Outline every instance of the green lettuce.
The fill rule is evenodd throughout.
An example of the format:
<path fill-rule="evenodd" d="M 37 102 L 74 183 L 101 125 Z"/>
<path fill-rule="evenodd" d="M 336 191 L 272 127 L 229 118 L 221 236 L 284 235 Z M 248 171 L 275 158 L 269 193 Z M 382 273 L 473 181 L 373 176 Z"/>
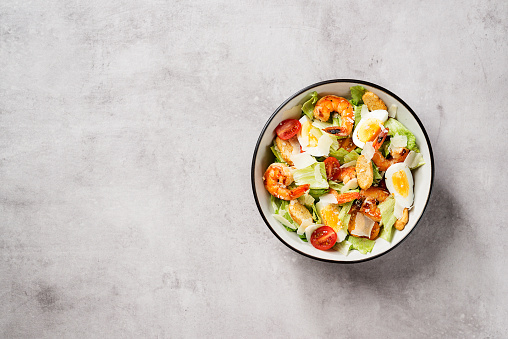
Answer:
<path fill-rule="evenodd" d="M 274 216 L 288 231 L 292 232 L 296 232 L 299 226 L 292 218 L 289 212 L 289 206 L 290 202 L 285 200 L 279 199 L 271 195 L 271 205 L 274 211 Z"/>
<path fill-rule="evenodd" d="M 319 224 L 323 223 L 322 222 L 316 207 L 315 204 L 312 204 L 312 215 L 314 223 Z"/>
<path fill-rule="evenodd" d="M 270 148 L 276 159 L 275 162 L 279 163 L 283 163 L 286 164 L 286 162 L 282 157 L 280 152 L 274 144 Z"/>
<path fill-rule="evenodd" d="M 372 160 L 373 174 L 373 183 L 377 185 L 382 178 L 382 175 L 380 173 L 378 168 Z"/>
<path fill-rule="evenodd" d="M 351 236 L 348 236 L 347 240 L 351 243 L 352 248 L 358 250 L 360 253 L 365 254 L 372 251 L 373 248 L 375 244 L 375 241 L 364 238 L 360 238 Z"/>
<path fill-rule="evenodd" d="M 354 150 L 350 152 L 346 155 L 343 160 L 345 164 L 346 163 L 359 159 L 359 153 Z"/>
<path fill-rule="evenodd" d="M 330 150 L 330 151 L 329 155 L 335 157 L 342 165 L 344 162 L 344 157 L 350 153 L 343 148 L 341 148 L 337 150 Z"/>
<path fill-rule="evenodd" d="M 355 119 L 354 125 L 354 129 L 356 129 L 357 125 L 360 121 L 361 119 L 361 115 L 362 105 L 358 105 L 360 106 L 355 106 L 354 111 L 354 121 Z"/>
<path fill-rule="evenodd" d="M 341 183 L 331 180 L 328 181 L 330 188 L 331 188 L 339 192 L 343 187 L 344 185 L 345 184 Z"/>
<path fill-rule="evenodd" d="M 347 228 L 347 225 L 349 225 L 350 218 L 351 216 L 349 213 L 350 210 L 353 204 L 353 201 L 341 205 L 342 207 L 339 213 L 338 218 L 341 222 L 341 226 L 342 225 Z"/>
<path fill-rule="evenodd" d="M 392 118 L 390 118 L 385 122 L 384 126 L 389 129 L 388 135 L 391 137 L 395 136 L 396 134 L 403 135 L 407 136 L 407 145 L 408 149 L 418 153 L 420 152 L 416 144 L 416 138 L 412 132 L 407 129 L 404 125 L 397 120 Z"/>
<path fill-rule="evenodd" d="M 307 207 L 309 207 L 314 204 L 315 200 L 309 193 L 306 193 L 304 194 L 298 198 L 298 200 L 299 202 Z"/>
<path fill-rule="evenodd" d="M 327 189 L 311 189 L 310 188 L 309 193 L 312 197 L 316 199 L 321 196 L 328 193 L 329 190 Z"/>
<path fill-rule="evenodd" d="M 367 91 L 363 86 L 359 85 L 351 87 L 350 88 L 351 94 L 352 100 L 351 98 L 351 103 L 356 106 L 363 104 L 362 95 Z"/>
<path fill-rule="evenodd" d="M 306 101 L 303 103 L 302 110 L 307 117 L 312 120 L 313 120 L 314 116 L 313 115 L 313 111 L 316 103 L 318 99 L 318 95 L 316 91 L 309 93 L 304 99 Z"/>
<path fill-rule="evenodd" d="M 347 240 L 345 240 L 341 242 L 337 242 L 333 247 L 334 250 L 338 251 L 344 255 L 347 256 L 352 246 L 352 243 Z"/>
<path fill-rule="evenodd" d="M 318 162 L 313 164 L 302 169 L 298 169 L 293 172 L 293 176 L 295 183 L 299 186 L 309 184 L 311 189 L 328 189 L 329 187 L 326 174 L 325 164 L 322 162 Z"/>
<path fill-rule="evenodd" d="M 392 234 L 393 226 L 397 219 L 394 214 L 395 199 L 391 195 L 383 202 L 378 205 L 381 215 L 381 223 L 383 227 L 380 233 L 380 237 L 389 242 L 391 242 L 392 238 Z"/>

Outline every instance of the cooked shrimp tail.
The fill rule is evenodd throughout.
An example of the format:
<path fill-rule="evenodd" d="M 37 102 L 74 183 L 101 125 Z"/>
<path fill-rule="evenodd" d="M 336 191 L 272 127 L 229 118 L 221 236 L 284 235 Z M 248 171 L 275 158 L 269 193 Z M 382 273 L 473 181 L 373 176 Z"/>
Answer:
<path fill-rule="evenodd" d="M 403 162 L 406 158 L 409 153 L 409 149 L 403 148 L 399 151 L 391 153 L 392 157 L 390 160 L 386 159 L 379 151 L 380 150 L 376 150 L 372 158 L 372 160 L 381 172 L 382 171 L 386 171 L 391 165 L 396 163 Z"/>
<path fill-rule="evenodd" d="M 297 198 L 304 194 L 308 190 L 310 186 L 309 184 L 299 186 L 295 188 L 291 189 L 287 188 L 293 181 L 293 177 L 291 171 L 289 167 L 283 164 L 279 163 L 272 163 L 265 172 L 263 179 L 265 187 L 269 193 L 278 198 L 284 200 L 292 200 Z"/>
<path fill-rule="evenodd" d="M 358 192 L 353 192 L 339 193 L 333 189 L 330 188 L 330 193 L 332 193 L 335 197 L 337 199 L 337 203 L 339 204 L 343 204 L 360 198 L 360 193 Z"/>
<path fill-rule="evenodd" d="M 387 136 L 389 131 L 388 128 L 382 128 L 378 135 L 375 138 L 372 145 L 375 150 L 377 150 L 381 147 L 385 140 Z"/>

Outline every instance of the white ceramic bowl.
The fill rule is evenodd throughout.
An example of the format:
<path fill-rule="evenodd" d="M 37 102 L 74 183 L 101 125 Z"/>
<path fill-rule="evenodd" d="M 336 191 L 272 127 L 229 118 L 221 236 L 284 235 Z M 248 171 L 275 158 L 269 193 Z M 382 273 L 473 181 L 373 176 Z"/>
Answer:
<path fill-rule="evenodd" d="M 434 161 L 430 142 L 424 127 L 413 110 L 400 98 L 388 90 L 378 85 L 364 81 L 349 79 L 337 79 L 320 82 L 302 89 L 283 102 L 270 117 L 261 132 L 254 151 L 251 172 L 252 186 L 255 200 L 260 213 L 267 226 L 277 238 L 290 248 L 299 253 L 314 259 L 331 262 L 346 263 L 360 262 L 378 257 L 386 253 L 397 246 L 413 231 L 421 217 L 428 203 L 432 186 L 434 174 Z M 414 206 L 409 213 L 409 221 L 404 230 L 395 232 L 391 243 L 378 238 L 371 253 L 363 254 L 357 251 L 351 251 L 347 257 L 334 250 L 322 251 L 315 248 L 309 243 L 301 240 L 295 232 L 289 232 L 277 221 L 272 216 L 272 211 L 270 205 L 270 195 L 264 187 L 262 178 L 265 170 L 273 161 L 274 157 L 270 149 L 275 135 L 274 129 L 282 121 L 289 118 L 299 119 L 299 115 L 288 115 L 287 110 L 298 104 L 309 92 L 316 91 L 321 96 L 332 94 L 344 97 L 350 98 L 350 87 L 360 85 L 375 93 L 385 102 L 388 107 L 392 104 L 398 105 L 397 119 L 415 134 L 417 144 L 427 164 L 413 171 L 414 185 Z"/>

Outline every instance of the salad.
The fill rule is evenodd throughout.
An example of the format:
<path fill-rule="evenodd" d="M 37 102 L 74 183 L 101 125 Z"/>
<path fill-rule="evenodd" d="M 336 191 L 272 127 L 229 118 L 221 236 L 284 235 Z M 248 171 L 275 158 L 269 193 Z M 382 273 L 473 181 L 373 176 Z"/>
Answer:
<path fill-rule="evenodd" d="M 397 120 L 397 105 L 389 107 L 374 93 L 361 86 L 350 87 L 350 98 L 333 95 L 320 96 L 317 92 L 308 93 L 301 103 L 290 110 L 293 115 L 299 114 L 301 119 L 285 119 L 275 129 L 276 136 L 271 147 L 275 161 L 269 165 L 263 176 L 264 186 L 270 194 L 273 217 L 291 232 L 296 232 L 303 242 L 308 242 L 317 249 L 338 251 L 346 256 L 353 249 L 365 254 L 372 250 L 378 237 L 391 242 L 394 233 L 403 230 L 408 221 L 414 198 L 412 170 L 425 164 L 413 133 Z"/>

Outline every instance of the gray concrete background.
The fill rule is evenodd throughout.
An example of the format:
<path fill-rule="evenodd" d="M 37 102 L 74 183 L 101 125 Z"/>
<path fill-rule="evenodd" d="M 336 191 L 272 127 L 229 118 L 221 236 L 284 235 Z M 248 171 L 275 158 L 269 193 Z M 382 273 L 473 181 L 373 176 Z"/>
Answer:
<path fill-rule="evenodd" d="M 257 338 L 261 337 L 422 338 L 506 338 L 508 334 L 507 234 L 506 167 L 508 40 L 508 4 L 504 1 L 358 2 L 354 1 L 208 2 L 119 1 L 61 2 L 3 0 L 0 11 L 0 338 L 108 337 L 206 337 Z M 333 78 L 355 78 L 374 82 L 398 94 L 415 110 L 426 127 L 434 149 L 436 176 L 431 200 L 421 223 L 406 241 L 388 255 L 366 263 L 345 266 L 318 262 L 299 255 L 281 244 L 265 226 L 255 206 L 250 185 L 250 163 L 256 140 L 268 116 L 290 95 L 309 84 Z"/>

